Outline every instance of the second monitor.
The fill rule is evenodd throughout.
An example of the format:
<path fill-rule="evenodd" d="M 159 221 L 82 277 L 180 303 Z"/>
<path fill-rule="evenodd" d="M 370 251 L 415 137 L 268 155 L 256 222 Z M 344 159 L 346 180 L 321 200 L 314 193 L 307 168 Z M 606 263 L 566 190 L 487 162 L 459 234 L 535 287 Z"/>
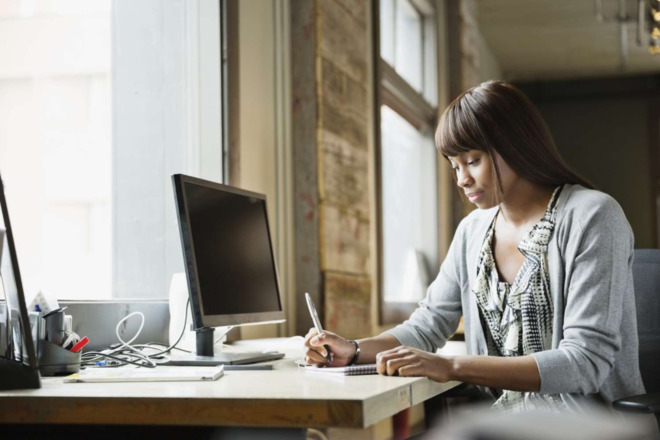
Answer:
<path fill-rule="evenodd" d="M 213 349 L 213 327 L 284 322 L 284 315 L 266 208 L 266 199 L 264 195 L 181 174 L 172 175 L 177 209 L 177 213 L 194 326 L 197 333 L 197 356 L 191 360 L 170 361 L 179 364 L 241 364 L 281 358 L 281 353 L 220 353 L 214 356 Z"/>

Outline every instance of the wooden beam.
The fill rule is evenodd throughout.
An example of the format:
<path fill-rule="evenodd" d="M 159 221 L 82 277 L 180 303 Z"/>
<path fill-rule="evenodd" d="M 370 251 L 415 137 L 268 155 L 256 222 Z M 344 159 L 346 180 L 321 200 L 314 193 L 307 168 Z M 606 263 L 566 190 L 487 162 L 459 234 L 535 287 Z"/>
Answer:
<path fill-rule="evenodd" d="M 296 333 L 304 335 L 312 325 L 303 293 L 308 292 L 318 307 L 320 316 L 323 316 L 322 279 L 320 269 L 319 194 L 318 189 L 318 147 L 317 136 L 318 102 L 316 83 L 317 17 L 317 2 L 306 0 L 291 0 L 291 56 L 293 85 L 292 86 L 292 147 L 295 173 L 293 187 L 294 187 L 295 275 Z"/>
<path fill-rule="evenodd" d="M 239 132 L 240 122 L 238 117 L 240 109 L 239 86 L 240 77 L 239 50 L 239 39 L 238 0 L 224 0 L 222 6 L 223 50 L 223 73 L 225 77 L 223 83 L 223 92 L 224 100 L 223 104 L 224 134 L 225 151 L 227 156 L 225 162 L 225 182 L 234 185 L 238 185 L 240 181 L 240 139 Z"/>

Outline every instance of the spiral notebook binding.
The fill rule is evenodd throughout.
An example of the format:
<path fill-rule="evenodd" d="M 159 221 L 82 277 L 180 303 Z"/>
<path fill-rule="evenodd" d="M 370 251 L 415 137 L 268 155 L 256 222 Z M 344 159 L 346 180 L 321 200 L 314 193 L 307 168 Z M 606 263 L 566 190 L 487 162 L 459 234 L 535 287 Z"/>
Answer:
<path fill-rule="evenodd" d="M 346 368 L 345 375 L 362 375 L 377 374 L 376 364 L 363 364 L 361 365 L 354 365 L 347 367 L 343 367 Z"/>
<path fill-rule="evenodd" d="M 377 369 L 376 364 L 359 364 L 357 365 L 348 366 L 340 367 L 324 367 L 306 366 L 306 371 L 321 373 L 334 374 L 338 374 L 350 376 L 355 375 L 366 375 L 377 374 Z"/>

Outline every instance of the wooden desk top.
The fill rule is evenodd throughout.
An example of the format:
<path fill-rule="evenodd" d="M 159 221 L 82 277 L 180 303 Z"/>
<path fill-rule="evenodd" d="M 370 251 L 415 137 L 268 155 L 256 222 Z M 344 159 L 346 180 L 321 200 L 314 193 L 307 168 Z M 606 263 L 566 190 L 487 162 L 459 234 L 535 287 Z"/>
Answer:
<path fill-rule="evenodd" d="M 0 423 L 33 424 L 94 424 L 296 427 L 332 427 L 365 428 L 398 412 L 454 387 L 459 383 L 438 384 L 425 378 L 403 378 L 374 375 L 366 376 L 339 376 L 307 372 L 295 365 L 294 357 L 287 357 L 275 364 L 275 369 L 270 371 L 226 371 L 224 376 L 213 382 L 80 383 L 64 384 L 61 378 L 43 378 L 41 390 L 0 391 Z"/>

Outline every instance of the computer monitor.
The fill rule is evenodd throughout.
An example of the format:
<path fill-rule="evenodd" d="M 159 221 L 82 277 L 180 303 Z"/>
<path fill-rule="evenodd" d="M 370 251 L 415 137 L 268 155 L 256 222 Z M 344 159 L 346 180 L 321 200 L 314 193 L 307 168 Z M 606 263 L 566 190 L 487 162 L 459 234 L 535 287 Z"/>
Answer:
<path fill-rule="evenodd" d="M 4 304 L 0 304 L 4 309 L 0 315 L 3 319 L 0 345 L 2 349 L 0 355 L 0 390 L 30 388 L 39 388 L 41 384 L 39 375 L 37 359 L 33 342 L 18 263 L 17 255 L 7 207 L 2 180 L 0 177 L 0 209 L 2 213 L 0 220 L 0 275 L 4 296 Z"/>
<path fill-rule="evenodd" d="M 266 199 L 264 195 L 181 174 L 172 175 L 183 255 L 189 291 L 193 323 L 197 331 L 197 355 L 213 357 L 213 327 L 259 324 L 285 321 L 266 208 Z M 219 353 L 214 361 L 207 359 L 208 363 L 243 363 L 260 361 L 268 357 L 261 352 L 245 359 L 228 359 L 225 353 Z"/>

